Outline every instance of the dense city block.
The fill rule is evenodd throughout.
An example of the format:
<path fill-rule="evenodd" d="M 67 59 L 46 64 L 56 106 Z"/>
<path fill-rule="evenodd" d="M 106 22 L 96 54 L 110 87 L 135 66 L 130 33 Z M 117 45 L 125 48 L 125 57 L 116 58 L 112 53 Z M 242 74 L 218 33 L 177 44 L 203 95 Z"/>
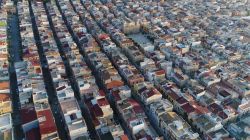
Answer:
<path fill-rule="evenodd" d="M 250 140 L 250 0 L 244 0 L 0 0 L 0 140 L 162 140 Z"/>

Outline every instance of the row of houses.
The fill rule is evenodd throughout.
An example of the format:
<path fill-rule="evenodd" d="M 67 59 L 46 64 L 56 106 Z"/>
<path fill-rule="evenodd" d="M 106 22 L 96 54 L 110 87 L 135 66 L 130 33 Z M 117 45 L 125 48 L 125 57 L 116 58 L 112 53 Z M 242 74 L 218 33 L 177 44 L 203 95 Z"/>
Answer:
<path fill-rule="evenodd" d="M 96 96 L 95 98 L 91 100 L 85 101 L 89 109 L 94 111 L 90 111 L 92 115 L 93 121 L 97 130 L 98 134 L 102 137 L 100 138 L 110 138 L 112 137 L 106 137 L 109 135 L 100 135 L 102 133 L 108 130 L 107 127 L 112 133 L 114 139 L 114 134 L 123 132 L 123 129 L 121 132 L 121 126 L 117 125 L 112 125 L 112 121 L 114 124 L 115 120 L 113 118 L 113 112 L 112 114 L 108 113 L 108 110 L 110 110 L 109 104 L 106 98 L 104 98 L 105 94 L 102 90 Z M 86 53 L 87 51 L 85 50 L 86 56 L 87 54 L 87 59 L 91 66 L 93 70 L 96 74 L 99 79 L 102 79 L 101 82 L 106 91 L 122 86 L 123 85 L 115 84 L 112 86 L 106 86 L 107 81 L 106 83 L 103 79 L 104 75 L 98 74 L 100 73 L 106 69 L 111 69 L 115 70 L 111 63 L 106 55 L 98 51 L 94 51 L 92 52 Z M 94 44 L 98 44 L 91 42 L 94 41 L 91 37 L 87 42 L 83 44 L 83 47 L 88 45 L 89 43 Z M 123 134 L 121 138 L 122 139 L 127 139 Z M 118 73 L 119 72 L 115 72 L 117 73 L 116 75 L 120 77 Z"/>
<path fill-rule="evenodd" d="M 145 17 L 151 24 L 145 28 L 142 27 L 142 31 L 149 40 L 152 40 L 156 47 L 152 53 L 153 48 L 147 49 L 149 47 L 147 42 L 145 47 L 145 39 L 142 39 L 141 35 L 127 35 L 132 37 L 133 41 L 137 44 L 139 49 L 147 56 L 153 59 L 157 63 L 161 63 L 161 59 L 160 61 L 155 58 L 153 54 L 159 53 L 157 47 L 160 49 L 160 53 L 165 55 L 165 59 L 173 62 L 175 68 L 173 70 L 171 75 L 166 78 L 175 82 L 178 86 L 180 88 L 185 90 L 191 81 L 199 81 L 193 83 L 197 84 L 194 87 L 201 84 L 202 89 L 207 88 L 207 92 L 203 92 L 198 93 L 203 97 L 196 100 L 196 103 L 206 104 L 208 110 L 220 118 L 223 124 L 228 121 L 238 116 L 238 114 L 243 114 L 249 111 L 249 97 L 247 84 L 249 82 L 246 70 L 240 71 L 241 66 L 237 66 L 234 61 L 241 59 L 240 54 L 234 55 L 229 59 L 228 55 L 224 56 L 212 50 L 202 48 L 199 46 L 202 35 L 205 31 L 201 31 L 192 33 L 192 38 L 188 38 L 194 41 L 190 44 L 186 43 L 183 38 L 177 37 L 183 32 L 185 28 L 180 28 L 178 23 L 173 20 L 165 19 L 164 15 L 159 17 L 164 20 L 167 22 L 162 22 L 153 23 L 158 17 L 150 15 L 150 18 Z M 115 15 L 109 14 L 103 16 L 109 19 L 119 22 L 126 21 L 127 18 L 134 19 L 140 17 L 139 20 L 144 20 L 144 13 L 151 12 L 147 5 L 156 4 L 155 2 L 143 2 L 125 1 L 113 1 L 113 4 L 109 2 L 106 3 L 106 7 L 100 5 L 100 2 L 95 2 L 96 6 L 95 7 L 99 6 L 103 13 L 107 13 L 107 6 L 111 11 Z M 172 4 L 171 2 L 169 3 L 163 3 L 166 5 L 159 5 L 155 6 L 160 8 L 156 10 L 158 14 L 165 14 L 160 11 L 161 8 L 165 8 Z M 242 78 L 237 78 L 233 85 L 229 84 L 229 81 L 233 81 L 234 77 L 233 76 L 238 74 Z M 231 66 L 231 68 L 226 71 L 219 65 L 225 66 Z M 234 49 L 227 47 L 226 51 L 229 55 Z M 122 24 L 112 22 L 119 30 Z M 168 29 L 176 25 L 180 29 L 176 30 Z M 243 97 L 242 101 L 237 100 L 239 96 Z M 232 62 L 231 63 L 224 65 L 225 61 Z M 169 43 L 173 38 L 176 42 Z M 134 12 L 134 11 L 142 10 L 144 12 Z M 227 133 L 221 137 L 227 137 Z M 110 26 L 105 23 L 105 27 Z M 231 65 L 236 65 L 233 69 Z M 118 18 L 112 18 L 118 15 Z M 162 27 L 162 23 L 166 24 Z M 237 74 L 230 75 L 235 72 Z M 213 90 L 215 86 L 217 90 Z M 215 101 L 217 105 L 213 105 Z M 209 97 L 208 100 L 203 100 Z M 141 5 L 143 7 L 138 9 Z M 166 31 L 166 25 L 167 27 L 168 30 Z M 137 7 L 137 9 L 133 8 Z"/>
<path fill-rule="evenodd" d="M 159 85 L 158 83 L 159 88 L 161 88 L 163 92 L 174 105 L 174 109 L 180 114 L 184 116 L 192 112 L 196 111 L 196 109 L 193 104 L 189 104 L 187 99 L 189 99 L 189 96 L 180 92 L 179 87 L 181 88 L 185 86 L 188 82 L 189 84 L 189 76 L 185 74 L 190 74 L 190 71 L 187 69 L 193 68 L 191 69 L 196 68 L 193 70 L 197 70 L 197 66 L 191 65 L 193 67 L 182 67 L 184 66 L 179 64 L 183 64 L 178 61 L 176 62 L 174 61 L 175 66 L 179 68 L 178 69 L 174 68 L 172 74 L 172 75 L 166 77 L 176 83 L 177 86 L 178 84 L 178 87 L 174 87 L 178 90 L 172 90 L 177 93 L 176 95 L 180 94 L 179 95 L 179 97 L 177 96 L 172 96 L 175 98 L 171 98 L 171 94 L 165 94 L 167 93 L 163 91 L 167 89 L 167 88 L 171 88 L 172 85 L 167 85 L 170 83 L 168 82 L 163 82 L 166 80 L 162 80 L 164 81 Z M 175 51 L 172 52 L 173 55 L 179 54 L 177 52 L 181 53 L 180 54 L 180 56 L 188 52 L 189 51 L 188 46 L 185 46 L 177 44 L 175 48 L 174 46 Z M 214 76 L 216 78 L 213 78 L 209 77 L 208 81 L 204 81 L 204 85 L 208 86 L 218 82 L 221 80 L 213 75 L 210 76 Z M 166 59 L 171 60 L 171 55 L 167 54 L 163 51 L 162 53 L 166 55 Z M 223 132 L 224 130 L 225 134 L 221 135 L 221 137 L 228 137 L 228 132 L 223 129 Z M 217 129 L 222 129 L 222 126 L 220 121 L 216 122 L 219 124 L 220 124 L 220 128 Z M 188 59 L 181 57 L 181 59 L 186 61 Z M 156 63 L 160 61 L 156 59 Z M 177 56 L 173 57 L 176 61 L 176 57 Z M 156 50 L 155 50 L 154 53 L 158 51 Z M 141 47 L 139 43 L 139 48 Z M 195 125 L 194 123 L 191 125 Z M 202 136 L 204 136 L 202 132 Z M 210 83 L 213 82 L 214 80 L 214 83 Z M 151 32 L 147 33 L 150 34 L 150 33 Z M 150 54 L 152 54 L 151 51 Z M 211 138 L 210 135 L 209 138 Z M 165 47 L 167 46 L 166 44 Z M 192 121 L 187 121 L 190 122 Z M 183 97 L 184 95 L 184 99 Z"/>
<path fill-rule="evenodd" d="M 92 122 L 100 139 L 162 139 L 161 135 L 166 139 L 217 139 L 235 139 L 229 136 L 237 137 L 244 130 L 244 138 L 248 136 L 247 117 L 250 108 L 249 77 L 247 51 L 243 44 L 237 52 L 230 44 L 230 39 L 221 39 L 217 36 L 222 34 L 222 24 L 230 23 L 233 28 L 238 28 L 234 25 L 246 26 L 245 22 L 236 20 L 232 23 L 228 19 L 216 18 L 205 18 L 206 21 L 219 30 L 216 34 L 205 22 L 201 22 L 205 13 L 187 5 L 193 2 L 180 3 L 176 1 L 167 2 L 123 0 L 111 1 L 97 0 L 93 1 L 87 0 L 60 0 L 49 2 L 45 5 L 41 2 L 30 2 L 32 11 L 30 11 L 28 2 L 18 2 L 18 9 L 24 62 L 15 63 L 18 86 L 22 124 L 26 138 L 31 139 L 37 136 L 43 139 L 50 138 L 58 139 L 57 130 L 52 112 L 57 112 L 64 118 L 59 121 L 63 123 L 69 139 L 89 139 L 87 128 L 80 105 L 85 105 Z M 0 44 L 1 56 L 2 76 L 0 93 L 9 92 L 8 63 L 6 25 L 7 15 L 4 10 L 0 21 L 0 41 L 5 43 Z M 56 110 L 51 110 L 48 100 L 48 96 L 43 79 L 48 79 L 43 74 L 42 67 L 49 70 L 49 75 L 52 79 L 53 87 L 60 109 Z M 3 96 L 3 107 L 4 121 L 9 122 L 2 128 L 6 135 L 10 136 L 11 116 L 10 97 Z M 37 26 L 40 39 L 35 41 L 30 14 L 34 13 L 35 22 L 33 26 Z M 207 11 L 214 13 L 213 7 L 206 1 Z M 246 37 L 240 37 L 241 43 Z M 245 119 L 238 121 L 243 115 Z M 27 115 L 32 116 L 26 119 Z"/>
<path fill-rule="evenodd" d="M 148 31 L 144 30 L 150 38 L 155 37 L 154 44 L 160 43 L 165 40 L 162 46 L 160 44 L 160 53 L 164 54 L 167 60 L 173 61 L 174 66 L 182 69 L 174 69 L 173 75 L 170 75 L 170 79 L 176 83 L 179 87 L 183 88 L 192 81 L 198 81 L 192 87 L 193 90 L 195 86 L 199 85 L 201 89 L 208 88 L 208 92 L 198 91 L 202 98 L 196 100 L 196 102 L 207 106 L 207 109 L 219 117 L 223 124 L 227 121 L 233 119 L 239 115 L 236 114 L 243 114 L 249 111 L 249 95 L 248 93 L 249 89 L 247 85 L 249 82 L 247 74 L 247 70 L 245 70 L 245 62 L 244 68 L 240 70 L 242 66 L 235 65 L 235 67 L 230 63 L 222 67 L 216 66 L 224 64 L 226 61 L 233 61 L 241 59 L 241 55 L 237 54 L 231 55 L 232 60 L 227 55 L 221 57 L 221 54 L 213 52 L 213 50 L 203 49 L 199 46 L 202 34 L 204 34 L 204 31 L 194 32 L 196 29 L 192 30 L 191 46 L 185 43 L 185 40 L 179 35 L 183 30 L 176 21 L 173 22 L 168 19 L 163 22 L 152 23 L 155 25 L 149 27 Z M 148 2 L 143 3 L 131 1 L 123 1 L 125 6 L 122 5 L 120 0 L 113 3 L 119 3 L 120 5 L 113 6 L 111 3 L 107 3 L 107 7 L 112 10 L 115 16 L 120 15 L 118 19 L 113 18 L 112 14 L 103 15 L 103 17 L 116 21 L 115 26 L 119 22 L 126 21 L 127 17 L 124 18 L 124 15 L 131 15 L 131 20 L 140 17 L 145 17 L 142 15 L 148 11 L 148 5 L 152 5 L 157 4 Z M 148 51 L 141 47 L 142 43 L 138 42 L 138 47 L 146 56 L 150 56 L 154 60 L 156 59 L 147 54 L 159 54 L 156 48 L 153 53 Z M 155 9 L 159 15 L 159 13 L 164 14 L 160 9 L 161 8 L 168 8 L 168 4 L 164 3 L 166 5 L 155 5 L 156 7 L 160 7 L 159 9 Z M 228 83 L 234 75 L 239 75 L 242 77 L 237 79 L 232 85 Z M 96 7 L 100 7 L 102 13 L 107 13 L 107 8 L 100 6 L 100 3 L 96 2 Z M 229 54 L 236 50 L 235 49 L 228 47 L 225 52 Z M 150 15 L 151 22 L 157 21 L 154 17 Z M 229 69 L 220 71 L 226 66 L 232 67 Z M 135 6 L 136 4 L 143 7 L 143 10 Z M 226 138 L 228 134 L 227 132 L 221 136 Z M 123 15 L 117 8 L 124 10 Z M 177 42 L 170 43 L 175 37 Z M 136 11 L 140 9 L 144 12 L 133 12 Z M 238 100 L 239 96 L 244 98 L 242 100 Z M 196 75 L 197 76 L 196 80 L 192 79 Z M 105 27 L 109 26 L 104 22 Z M 166 27 L 171 28 L 166 31 Z M 191 51 L 195 47 L 195 52 Z M 217 68 L 213 71 L 215 65 Z M 160 19 L 164 19 L 163 15 Z M 162 23 L 166 23 L 164 27 Z M 160 33 L 160 37 L 156 35 Z M 213 90 L 215 86 L 217 90 Z M 133 16 L 138 15 L 140 16 L 133 17 Z M 107 31 L 110 29 L 103 29 Z M 115 34 L 113 31 L 111 35 Z M 185 24 L 180 26 L 186 26 Z M 177 30 L 173 28 L 179 28 Z M 213 105 L 215 101 L 216 105 Z M 218 123 L 222 123 L 219 120 Z M 214 136 L 217 133 L 213 133 Z M 215 109 L 215 107 L 220 109 Z M 148 50 L 152 50 L 152 48 Z"/>
<path fill-rule="evenodd" d="M 98 86 L 97 86 L 95 77 L 93 76 L 89 67 L 85 62 L 86 59 L 83 58 L 82 54 L 80 54 L 78 49 L 76 45 L 67 45 L 69 46 L 68 50 L 66 45 L 62 45 L 65 46 L 63 51 L 69 61 L 71 69 L 73 70 L 73 75 L 77 82 L 80 92 L 81 97 L 81 101 L 85 104 L 88 111 L 90 115 L 92 123 L 97 134 L 99 139 L 127 139 L 126 135 L 120 124 L 114 119 L 113 111 L 107 99 L 103 90 L 99 90 Z M 74 11 L 69 1 L 59 1 L 59 6 L 61 10 L 68 9 L 68 12 L 63 12 L 62 15 L 66 17 L 66 21 L 67 23 L 73 31 L 73 36 L 83 44 L 80 45 L 87 46 L 87 42 L 82 42 L 87 35 L 86 30 L 79 20 L 75 20 L 75 18 L 79 19 L 78 15 Z M 63 19 L 56 7 L 55 3 L 51 3 L 50 5 L 52 13 L 56 13 L 52 17 L 52 21 L 57 21 L 53 24 L 58 26 L 58 23 L 62 23 Z M 56 32 L 60 34 L 59 27 L 62 33 L 64 31 L 63 35 L 66 36 L 70 33 L 64 32 L 67 30 L 65 25 L 59 25 Z M 102 81 L 101 83 L 103 84 L 105 88 L 113 88 L 112 84 L 119 83 L 119 79 L 111 83 L 106 82 Z M 94 58 L 89 59 L 94 62 L 95 58 Z M 77 62 L 76 62 L 78 58 L 82 58 Z M 96 71 L 101 71 L 101 69 L 96 69 Z M 89 54 L 93 51 L 89 50 Z M 103 72 L 104 72 L 105 68 L 102 68 Z M 85 49 L 84 52 L 88 52 Z M 100 75 L 97 75 L 98 79 Z"/>
<path fill-rule="evenodd" d="M 8 19 L 8 11 L 6 6 L 7 0 L 2 0 L 4 1 L 0 1 L 0 78 L 0 125 L 0 139 L 12 139 L 13 137 L 13 130 L 12 126 L 13 124 L 12 117 L 11 112 L 12 114 L 12 102 L 10 90 L 10 86 L 9 69 L 9 64 L 8 43 L 8 27 L 7 23 Z"/>
<path fill-rule="evenodd" d="M 113 89 L 110 93 L 111 98 L 115 105 L 118 112 L 119 112 L 119 116 L 122 120 L 123 123 L 127 128 L 132 136 L 133 139 L 163 139 L 158 134 L 156 130 L 152 127 L 144 109 L 142 105 L 138 101 L 133 98 L 132 97 L 132 92 L 130 88 L 127 85 Z"/>
<path fill-rule="evenodd" d="M 109 24 L 107 19 L 103 18 L 104 17 L 115 17 L 115 16 L 111 14 L 107 15 L 101 13 L 107 13 L 105 10 L 101 12 L 97 11 L 98 8 L 102 10 L 106 8 L 104 6 L 100 6 L 100 3 L 96 2 L 96 5 L 91 7 L 92 6 L 89 6 L 92 11 L 89 13 L 93 12 L 92 16 L 96 14 L 99 14 L 95 17 L 98 17 L 97 20 L 102 28 L 110 34 L 111 36 L 115 34 L 115 30 L 112 31 L 113 27 Z M 177 90 L 179 87 L 181 88 L 186 84 L 189 82 L 189 78 L 188 73 L 185 69 L 174 69 L 173 74 L 166 78 L 173 80 L 178 85 Z M 154 62 L 157 64 L 157 63 L 161 63 L 161 57 L 154 57 L 154 55 L 158 53 L 159 54 L 157 50 L 153 52 L 154 53 L 145 50 L 144 51 L 138 43 L 138 48 L 148 57 L 152 59 L 153 61 L 147 65 L 145 66 L 148 68 L 153 67 L 151 68 L 156 68 L 151 66 L 154 66 Z M 236 115 L 234 110 L 232 113 L 232 109 L 230 109 L 230 113 L 226 111 L 229 109 L 225 109 L 225 111 L 220 112 L 221 111 L 215 112 L 213 110 L 212 103 L 210 103 L 211 107 L 208 107 L 209 111 L 213 112 L 215 114 L 219 115 L 219 119 L 220 118 L 225 121 L 229 119 L 227 118 L 233 119 Z M 204 78 L 204 80 L 202 78 L 201 82 L 204 86 L 209 86 L 217 83 L 221 80 L 214 75 L 216 74 L 212 74 L 206 81 Z M 183 103 L 184 110 L 181 110 L 187 113 L 191 112 L 189 111 L 194 111 L 193 105 Z M 185 48 L 186 47 L 177 44 L 176 47 L 178 49 L 184 54 L 189 50 Z M 226 135 L 222 135 L 222 137 L 228 137 L 228 133 L 224 134 Z M 182 112 L 178 110 L 178 113 L 183 114 Z M 185 94 L 180 94 L 180 96 L 183 96 L 187 94 Z M 218 124 L 222 123 L 218 120 Z M 145 73 L 145 69 L 144 71 L 140 70 Z M 110 2 L 108 6 L 106 7 L 110 6 Z M 118 31 L 116 30 L 116 32 L 120 32 Z M 115 42 L 119 42 L 119 40 L 117 41 Z M 164 68 L 165 70 L 168 68 Z M 202 80 L 205 81 L 203 83 Z M 182 102 L 180 98 L 180 102 Z M 136 41 L 136 39 L 133 40 Z M 164 56 L 163 59 L 165 59 Z M 197 69 L 197 68 L 198 67 L 194 68 Z M 146 61 L 149 62 L 151 61 Z M 224 118 L 226 117 L 227 119 Z"/>
<path fill-rule="evenodd" d="M 130 64 L 130 62 L 127 57 L 123 54 L 122 54 L 121 50 L 117 47 L 113 47 L 109 49 L 105 49 L 104 47 L 105 47 L 102 43 L 101 39 L 95 33 L 97 32 L 100 34 L 102 32 L 100 28 L 101 26 L 102 27 L 101 23 L 98 22 L 98 19 L 96 20 L 100 27 L 94 27 L 96 29 L 100 29 L 96 31 L 94 31 L 93 35 L 96 36 L 97 40 L 105 53 L 107 54 L 112 61 L 114 65 L 118 70 L 121 75 L 125 80 L 127 83 L 126 79 L 129 80 L 134 76 L 136 76 L 136 74 L 140 75 L 140 73 L 134 66 Z M 138 94 L 139 98 L 137 98 L 137 101 L 143 105 L 144 110 L 146 110 L 146 108 L 148 108 L 149 104 L 159 102 L 157 101 L 161 101 L 162 97 L 161 99 L 162 96 L 158 90 L 152 85 L 145 85 L 144 89 L 145 88 L 149 88 L 149 90 L 139 95 Z M 134 89 L 133 93 L 135 94 L 139 93 L 137 91 L 137 86 L 143 85 L 147 83 L 148 82 L 144 82 L 144 78 L 141 74 L 142 79 L 138 78 L 138 82 L 132 82 L 130 86 Z M 91 20 L 91 16 L 88 16 L 85 21 L 86 21 L 86 26 L 92 27 L 94 26 L 92 25 L 98 26 L 92 18 Z M 126 70 L 126 68 L 130 68 L 131 70 L 131 72 L 135 73 L 131 78 L 127 78 L 129 77 L 126 77 L 130 75 L 128 70 Z M 191 138 L 196 138 L 199 136 L 196 134 Z M 110 35 L 106 35 L 105 39 L 107 39 L 109 36 Z M 87 1 L 84 6 L 88 6 Z M 105 26 L 108 27 L 107 23 L 106 22 Z M 159 128 L 158 124 L 157 124 L 153 126 L 157 126 Z M 168 137 L 167 133 L 164 137 Z M 190 136 L 190 137 L 193 135 L 187 135 L 187 137 Z M 124 75 L 123 71 L 129 73 L 125 73 Z M 149 118 L 155 118 L 151 116 L 150 116 Z M 103 17 L 97 17 L 100 19 Z M 189 126 L 188 124 L 188 128 L 192 128 Z M 147 116 L 151 115 L 148 113 Z M 151 109 L 149 112 L 152 112 Z M 92 16 L 94 15 L 92 12 Z M 112 36 L 110 32 L 111 38 Z M 145 71 L 146 72 L 147 72 L 146 68 Z M 150 87 L 152 88 L 150 91 Z M 186 131 L 189 129 L 185 129 Z M 97 12 L 94 13 L 98 13 L 98 10 Z M 112 30 L 112 29 L 113 28 L 109 29 Z M 192 133 L 192 131 L 189 132 Z M 157 115 L 156 118 L 158 117 Z M 180 137 L 182 136 L 177 136 Z"/>
<path fill-rule="evenodd" d="M 14 65 L 16 73 L 18 89 L 19 97 L 20 112 L 22 128 L 26 139 L 59 139 L 54 117 L 50 106 L 48 98 L 48 94 L 45 88 L 45 84 L 43 78 L 42 67 L 40 63 L 39 55 L 34 36 L 29 8 L 29 4 L 26 0 L 26 2 L 18 2 L 17 7 L 19 20 L 20 34 L 22 43 L 22 55 L 23 61 L 17 62 L 16 61 Z"/>
<path fill-rule="evenodd" d="M 130 120 L 127 116 L 118 116 L 122 119 L 122 123 L 126 126 L 124 127 L 129 131 L 131 138 L 136 139 L 150 138 L 153 139 L 160 139 L 159 135 L 157 134 L 155 130 L 149 122 L 148 119 L 149 119 L 145 114 L 143 108 L 140 106 L 138 102 L 131 98 L 130 99 L 131 93 L 130 88 L 127 86 L 120 86 L 112 89 L 111 91 L 114 90 L 125 89 L 128 94 L 130 95 L 127 95 L 131 101 L 132 102 L 137 102 L 138 111 L 140 112 L 133 112 L 136 113 L 142 112 L 141 113 L 145 115 L 139 116 Z M 106 55 L 108 55 L 111 60 L 109 62 L 111 66 L 113 64 L 123 78 L 124 78 L 125 82 L 137 83 L 144 79 L 138 72 L 136 68 L 133 66 L 129 64 L 128 59 L 126 63 L 125 63 L 120 59 L 119 54 L 119 48 L 115 47 L 113 47 L 110 49 L 104 49 L 105 45 L 105 43 L 103 43 L 102 37 L 98 36 L 98 34 L 92 33 L 92 34 L 100 45 L 105 54 L 101 53 L 103 56 L 101 60 L 103 60 Z M 101 30 L 95 22 L 94 20 L 90 19 L 85 19 L 86 23 L 85 24 L 88 29 L 93 25 L 94 27 L 100 29 L 96 31 L 102 32 Z M 135 74 L 127 74 L 125 68 L 127 64 L 128 71 L 130 69 Z M 112 61 L 112 57 L 116 58 L 115 57 L 115 54 L 117 54 L 117 63 L 112 62 L 116 60 L 113 59 Z M 81 6 L 79 2 L 78 5 L 75 0 L 75 7 L 77 6 Z M 111 101 L 114 102 L 114 99 L 112 99 L 112 95 L 108 95 L 111 96 Z M 106 58 L 107 62 L 109 60 L 107 56 Z M 121 57 L 125 57 L 126 60 L 127 58 L 124 55 Z M 124 68 L 124 72 L 122 72 L 122 68 Z M 110 38 L 107 41 L 111 42 Z M 119 65 L 119 62 L 121 62 L 121 65 Z M 136 79 L 136 77 L 138 78 L 140 79 Z M 105 35 L 104 32 L 103 35 Z M 138 82 L 135 81 L 137 80 Z M 116 109 L 117 111 L 117 106 Z"/>
<path fill-rule="evenodd" d="M 67 133 L 69 139 L 90 139 L 87 130 L 87 126 L 84 119 L 78 102 L 74 95 L 74 92 L 72 88 L 69 80 L 67 76 L 66 69 L 62 58 L 60 55 L 59 50 L 53 35 L 47 16 L 45 9 L 42 2 L 33 2 L 32 6 L 35 17 L 36 24 L 38 28 L 40 39 L 41 37 L 41 45 L 45 56 L 48 63 L 48 67 L 51 75 L 56 94 L 59 104 L 60 109 L 58 109 L 59 114 L 63 116 L 63 120 L 61 120 L 65 125 L 65 129 Z M 65 40 L 65 46 L 67 42 L 69 47 L 74 47 L 74 43 L 70 42 L 70 36 L 66 37 L 67 34 L 64 34 L 66 38 L 60 38 Z M 78 57 L 78 61 L 82 61 L 80 57 Z M 56 30 L 58 34 L 60 34 L 59 30 Z M 54 27 L 58 27 L 59 23 Z M 74 60 L 77 61 L 77 59 Z"/>

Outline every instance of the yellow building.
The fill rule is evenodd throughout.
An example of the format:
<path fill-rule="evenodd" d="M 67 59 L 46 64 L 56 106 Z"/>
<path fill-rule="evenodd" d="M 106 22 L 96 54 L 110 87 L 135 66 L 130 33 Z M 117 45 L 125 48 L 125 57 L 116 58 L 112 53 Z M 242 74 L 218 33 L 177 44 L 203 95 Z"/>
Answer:
<path fill-rule="evenodd" d="M 9 94 L 0 94 L 0 115 L 3 114 L 7 113 L 11 113 L 12 111 L 12 105 Z"/>

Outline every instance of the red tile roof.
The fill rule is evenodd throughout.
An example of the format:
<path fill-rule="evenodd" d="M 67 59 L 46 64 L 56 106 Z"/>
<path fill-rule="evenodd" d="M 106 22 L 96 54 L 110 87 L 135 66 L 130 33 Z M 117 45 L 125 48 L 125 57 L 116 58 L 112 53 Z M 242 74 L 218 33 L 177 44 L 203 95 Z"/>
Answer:
<path fill-rule="evenodd" d="M 106 98 L 100 98 L 102 99 L 98 99 L 97 102 L 99 106 L 104 106 L 109 105 L 109 103 Z"/>
<path fill-rule="evenodd" d="M 52 133 L 57 131 L 57 128 L 55 123 L 54 118 L 50 109 L 46 109 L 48 110 L 45 110 L 37 112 L 37 114 L 38 118 L 42 117 L 39 122 L 40 132 L 41 135 L 44 135 Z M 43 119 L 44 116 L 44 121 Z"/>

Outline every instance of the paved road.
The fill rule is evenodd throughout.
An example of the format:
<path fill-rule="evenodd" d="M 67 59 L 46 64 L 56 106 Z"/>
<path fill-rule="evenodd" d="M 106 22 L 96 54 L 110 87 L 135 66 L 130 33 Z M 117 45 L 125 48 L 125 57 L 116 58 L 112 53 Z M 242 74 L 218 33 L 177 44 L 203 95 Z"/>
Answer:
<path fill-rule="evenodd" d="M 9 34 L 10 32 L 10 53 L 11 51 L 10 55 L 12 56 L 12 61 L 15 62 L 21 61 L 21 57 L 20 53 L 22 50 L 21 51 L 20 37 L 18 21 L 18 19 L 17 15 L 9 15 L 10 19 L 9 17 L 9 21 L 8 23 L 10 27 Z"/>
<path fill-rule="evenodd" d="M 18 20 L 18 16 L 9 14 L 8 19 L 8 27 L 9 25 L 8 34 L 8 40 L 10 59 L 10 65 L 9 70 L 10 80 L 12 99 L 13 112 L 12 115 L 14 131 L 14 136 L 16 140 L 19 140 L 23 138 L 24 136 L 24 135 L 21 124 L 20 112 L 19 95 L 17 83 L 16 72 L 15 74 L 14 63 L 22 60 L 20 59 L 22 58 L 20 54 L 21 49 L 20 38 Z"/>

